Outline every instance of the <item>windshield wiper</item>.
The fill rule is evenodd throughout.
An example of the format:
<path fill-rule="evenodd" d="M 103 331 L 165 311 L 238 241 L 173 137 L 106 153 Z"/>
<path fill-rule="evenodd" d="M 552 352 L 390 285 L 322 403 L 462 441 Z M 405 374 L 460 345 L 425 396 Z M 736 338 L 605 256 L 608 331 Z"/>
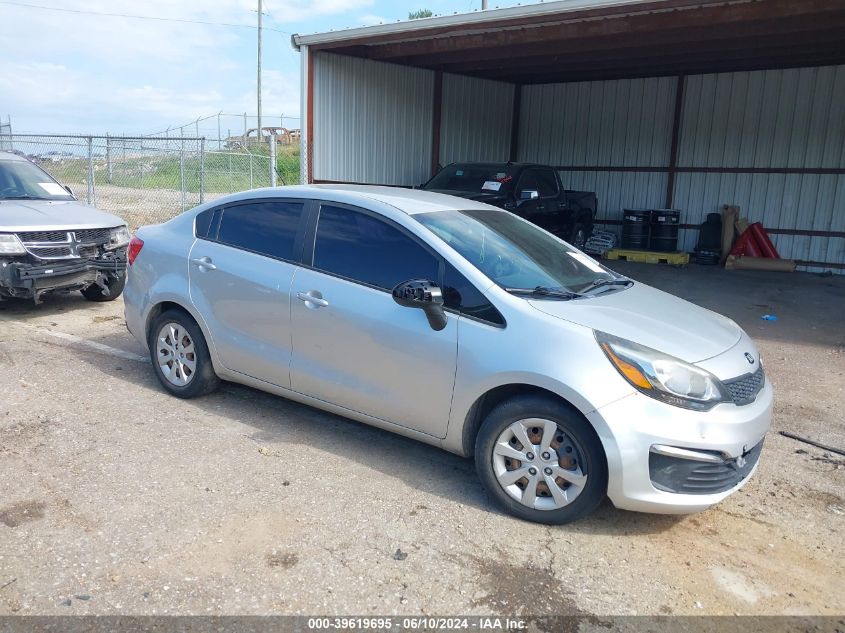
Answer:
<path fill-rule="evenodd" d="M 533 288 L 503 288 L 508 292 L 515 295 L 539 297 L 547 297 L 562 300 L 570 300 L 582 296 L 581 294 L 569 291 L 555 289 L 542 286 L 537 286 Z"/>
<path fill-rule="evenodd" d="M 0 200 L 50 200 L 50 198 L 46 198 L 38 196 L 28 195 L 22 195 L 18 196 L 10 196 L 6 197 L 0 196 Z"/>
<path fill-rule="evenodd" d="M 623 286 L 628 287 L 634 283 L 632 280 L 625 278 L 616 278 L 612 279 L 601 279 L 592 282 L 581 291 L 583 294 L 599 288 L 611 286 Z"/>

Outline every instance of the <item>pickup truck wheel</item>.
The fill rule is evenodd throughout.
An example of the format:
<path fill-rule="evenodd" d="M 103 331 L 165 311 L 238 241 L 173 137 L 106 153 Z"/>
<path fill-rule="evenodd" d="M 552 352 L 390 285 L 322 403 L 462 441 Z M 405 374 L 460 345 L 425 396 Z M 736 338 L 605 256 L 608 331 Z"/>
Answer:
<path fill-rule="evenodd" d="M 82 295 L 89 301 L 100 302 L 106 302 L 115 300 L 122 294 L 125 284 L 126 278 L 125 274 L 118 277 L 111 277 L 107 283 L 108 293 L 99 284 L 95 283 L 81 290 Z"/>
<path fill-rule="evenodd" d="M 567 241 L 573 246 L 582 251 L 589 236 L 588 228 L 578 222 L 573 228 L 570 234 L 570 239 Z"/>
<path fill-rule="evenodd" d="M 483 422 L 476 439 L 475 458 L 478 475 L 493 498 L 509 513 L 526 520 L 548 524 L 564 524 L 581 518 L 593 511 L 606 496 L 607 470 L 603 448 L 593 428 L 580 413 L 550 398 L 536 395 L 524 395 L 507 400 L 496 406 Z"/>
<path fill-rule="evenodd" d="M 186 313 L 176 310 L 168 310 L 159 315 L 151 325 L 148 343 L 152 363 L 156 374 L 163 387 L 171 394 L 181 398 L 192 398 L 207 394 L 215 390 L 219 384 L 219 379 L 214 371 L 207 345 L 199 326 Z"/>

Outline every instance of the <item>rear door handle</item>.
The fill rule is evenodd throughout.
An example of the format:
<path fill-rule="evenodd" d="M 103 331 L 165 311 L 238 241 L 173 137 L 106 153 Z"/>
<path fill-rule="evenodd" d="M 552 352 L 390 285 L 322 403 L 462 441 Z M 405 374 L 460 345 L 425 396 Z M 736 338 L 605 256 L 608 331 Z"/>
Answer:
<path fill-rule="evenodd" d="M 311 304 L 315 307 L 327 307 L 330 303 L 321 297 L 319 292 L 311 290 L 307 292 L 298 292 L 296 296 L 300 300 L 306 303 L 306 307 L 312 307 L 307 304 Z"/>
<path fill-rule="evenodd" d="M 216 265 L 214 265 L 209 257 L 205 256 L 206 257 L 195 258 L 190 260 L 193 264 L 197 266 L 201 269 L 212 271 L 217 269 Z"/>

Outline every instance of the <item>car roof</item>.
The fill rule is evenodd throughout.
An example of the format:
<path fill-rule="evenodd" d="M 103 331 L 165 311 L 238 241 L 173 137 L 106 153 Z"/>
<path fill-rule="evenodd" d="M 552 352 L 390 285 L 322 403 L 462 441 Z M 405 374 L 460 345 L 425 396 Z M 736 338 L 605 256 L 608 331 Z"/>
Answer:
<path fill-rule="evenodd" d="M 318 185 L 301 185 L 278 188 L 275 191 L 284 191 L 290 194 L 319 198 L 352 204 L 365 204 L 370 201 L 377 201 L 391 206 L 409 215 L 439 211 L 477 209 L 492 209 L 489 205 L 449 195 L 416 189 L 390 186 L 342 184 L 320 184 Z"/>
<path fill-rule="evenodd" d="M 0 151 L 0 160 L 16 161 L 29 162 L 26 158 L 11 152 L 5 151 Z"/>

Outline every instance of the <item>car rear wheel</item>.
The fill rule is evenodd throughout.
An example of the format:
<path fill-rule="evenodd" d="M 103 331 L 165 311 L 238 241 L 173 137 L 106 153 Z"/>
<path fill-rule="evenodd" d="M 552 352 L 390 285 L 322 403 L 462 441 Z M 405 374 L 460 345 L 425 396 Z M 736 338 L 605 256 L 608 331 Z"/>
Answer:
<path fill-rule="evenodd" d="M 594 510 L 607 494 L 607 468 L 601 443 L 587 420 L 574 410 L 547 397 L 531 395 L 513 398 L 496 406 L 483 422 L 476 439 L 475 454 L 476 467 L 480 478 L 496 501 L 511 514 L 530 521 L 549 524 L 563 524 L 582 518 Z"/>
<path fill-rule="evenodd" d="M 148 343 L 154 370 L 161 383 L 168 392 L 180 398 L 192 398 L 212 392 L 219 384 L 219 380 L 214 371 L 207 345 L 200 329 L 193 319 L 183 312 L 175 310 L 167 310 L 157 317 L 152 324 Z"/>
<path fill-rule="evenodd" d="M 100 302 L 106 302 L 115 300 L 122 294 L 125 284 L 126 278 L 125 274 L 118 277 L 110 277 L 106 283 L 105 288 L 99 284 L 95 283 L 81 290 L 82 295 L 89 301 Z"/>

